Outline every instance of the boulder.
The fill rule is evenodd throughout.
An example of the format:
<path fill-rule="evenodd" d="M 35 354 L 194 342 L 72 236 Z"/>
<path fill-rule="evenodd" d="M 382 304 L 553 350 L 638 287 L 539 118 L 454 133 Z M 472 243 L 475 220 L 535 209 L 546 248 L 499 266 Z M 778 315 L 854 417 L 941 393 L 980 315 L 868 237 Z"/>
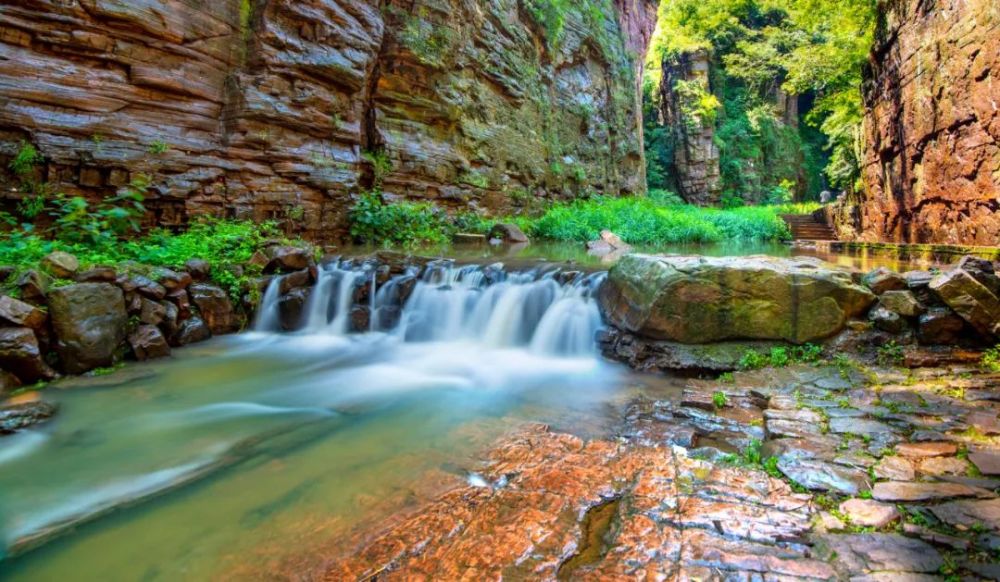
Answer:
<path fill-rule="evenodd" d="M 170 348 L 166 339 L 159 329 L 153 325 L 144 324 L 138 326 L 128 337 L 128 341 L 132 348 L 136 358 L 141 361 L 169 356 L 170 354 Z"/>
<path fill-rule="evenodd" d="M 96 267 L 77 273 L 75 280 L 78 282 L 114 282 L 117 278 L 117 271 L 111 267 Z"/>
<path fill-rule="evenodd" d="M 958 266 L 934 278 L 929 285 L 930 289 L 949 307 L 985 337 L 994 338 L 1000 336 L 1000 294 L 996 277 L 989 262 L 976 260 L 966 257 Z"/>
<path fill-rule="evenodd" d="M 113 284 L 105 283 L 79 283 L 51 290 L 48 297 L 50 315 L 56 338 L 56 349 L 66 372 L 77 374 L 99 367 L 111 365 L 125 339 L 126 327 L 128 318 L 122 290 Z"/>
<path fill-rule="evenodd" d="M 38 330 L 44 327 L 47 319 L 47 314 L 37 307 L 8 296 L 0 296 L 0 324 L 5 324 L 18 327 L 26 327 L 34 330 Z"/>
<path fill-rule="evenodd" d="M 600 292 L 600 300 L 605 314 L 612 325 L 644 337 L 688 343 L 704 343 L 735 339 L 780 340 L 799 344 L 828 338 L 842 330 L 848 320 L 865 312 L 876 299 L 870 291 L 854 283 L 849 273 L 824 267 L 818 260 L 763 257 L 673 257 L 632 254 L 626 256 L 614 266 Z"/>
<path fill-rule="evenodd" d="M 211 272 L 211 265 L 205 260 L 194 258 L 185 262 L 184 268 L 189 273 L 193 280 L 198 281 L 203 281 L 209 279 Z"/>
<path fill-rule="evenodd" d="M 211 331 L 202 319 L 198 317 L 192 317 L 183 321 L 178 327 L 177 331 L 173 337 L 173 345 L 183 346 L 207 340 L 211 337 Z"/>
<path fill-rule="evenodd" d="M 30 270 L 23 273 L 17 280 L 16 285 L 20 292 L 21 299 L 32 304 L 39 304 L 45 301 L 46 293 L 51 279 L 49 276 L 34 270 Z"/>
<path fill-rule="evenodd" d="M 213 334 L 220 335 L 237 331 L 239 326 L 228 294 L 222 288 L 202 283 L 190 285 L 188 292 L 193 303 L 197 306 L 203 320 Z"/>
<path fill-rule="evenodd" d="M 140 302 L 139 319 L 142 323 L 157 326 L 163 321 L 166 316 L 166 308 L 162 303 L 145 298 L 140 298 Z"/>
<path fill-rule="evenodd" d="M 276 246 L 268 249 L 267 255 L 269 261 L 264 269 L 265 273 L 286 272 L 298 271 L 309 268 L 313 263 L 313 259 L 310 250 L 293 246 Z"/>
<path fill-rule="evenodd" d="M 31 329 L 24 327 L 0 328 L 0 368 L 14 374 L 21 382 L 32 383 L 42 380 L 52 379 L 55 375 L 54 371 L 47 365 L 42 357 L 37 338 Z"/>
<path fill-rule="evenodd" d="M 927 313 L 921 315 L 918 321 L 917 336 L 921 343 L 929 345 L 953 345 L 966 335 L 962 333 L 965 327 L 964 320 L 948 308 L 930 308 Z"/>
<path fill-rule="evenodd" d="M 168 339 L 175 336 L 179 328 L 180 323 L 179 310 L 175 304 L 165 300 L 158 303 L 163 307 L 164 313 L 163 319 L 158 325 Z"/>
<path fill-rule="evenodd" d="M 884 267 L 880 267 L 862 276 L 862 283 L 870 289 L 878 296 L 888 291 L 899 290 L 903 290 L 907 288 L 907 281 L 903 276 L 891 270 Z"/>
<path fill-rule="evenodd" d="M 526 234 L 515 224 L 511 223 L 498 223 L 491 228 L 488 237 L 491 241 L 497 241 L 505 243 L 528 243 L 530 241 Z"/>
<path fill-rule="evenodd" d="M 901 316 L 911 318 L 916 317 L 925 312 L 925 309 L 916 298 L 912 292 L 908 290 L 896 290 L 883 293 L 879 298 L 879 304 L 880 306 Z"/>
<path fill-rule="evenodd" d="M 185 289 L 192 281 L 192 276 L 186 272 L 179 272 L 164 268 L 158 268 L 152 274 L 153 278 L 169 292 L 175 291 L 179 289 Z"/>
<path fill-rule="evenodd" d="M 21 387 L 22 383 L 19 378 L 15 375 L 0 368 L 0 398 L 6 397 L 8 395 L 18 388 Z"/>
<path fill-rule="evenodd" d="M 311 288 L 300 288 L 294 290 L 280 298 L 278 305 L 280 326 L 282 330 L 289 331 L 294 331 L 302 327 L 304 323 L 303 318 L 303 312 L 311 292 Z"/>
<path fill-rule="evenodd" d="M 60 251 L 55 251 L 41 259 L 41 266 L 55 277 L 62 279 L 73 279 L 79 268 L 79 261 L 74 255 Z"/>
<path fill-rule="evenodd" d="M 56 414 L 58 408 L 53 404 L 42 401 L 32 401 L 0 407 L 0 435 L 10 434 L 48 420 Z"/>
<path fill-rule="evenodd" d="M 623 241 L 619 236 L 608 230 L 603 230 L 597 240 L 587 242 L 586 247 L 591 254 L 600 256 L 616 252 L 623 253 L 630 251 L 632 247 Z"/>

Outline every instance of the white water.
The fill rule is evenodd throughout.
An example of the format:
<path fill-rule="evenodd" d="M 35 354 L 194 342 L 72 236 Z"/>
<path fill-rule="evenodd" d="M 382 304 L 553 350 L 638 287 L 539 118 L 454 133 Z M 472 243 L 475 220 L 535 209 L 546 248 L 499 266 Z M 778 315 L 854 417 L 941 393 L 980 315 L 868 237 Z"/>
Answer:
<path fill-rule="evenodd" d="M 535 270 L 507 273 L 500 264 L 484 267 L 474 265 L 458 267 L 447 261 L 438 261 L 427 266 L 405 302 L 399 301 L 402 288 L 416 276 L 417 270 L 411 269 L 378 287 L 373 265 L 335 262 L 321 269 L 317 283 L 311 293 L 298 333 L 308 335 L 320 334 L 343 336 L 350 332 L 351 311 L 356 305 L 353 299 L 359 286 L 368 284 L 375 291 L 369 291 L 367 306 L 371 315 L 368 330 L 384 330 L 409 342 L 445 342 L 464 341 L 495 348 L 524 347 L 535 353 L 575 357 L 595 354 L 594 338 L 602 323 L 594 293 L 605 278 L 605 274 L 577 275 L 563 285 L 557 281 L 558 271 Z M 280 278 L 269 286 L 262 303 L 256 331 L 271 332 L 279 330 L 278 310 Z M 393 311 L 399 311 L 399 318 L 390 317 Z"/>

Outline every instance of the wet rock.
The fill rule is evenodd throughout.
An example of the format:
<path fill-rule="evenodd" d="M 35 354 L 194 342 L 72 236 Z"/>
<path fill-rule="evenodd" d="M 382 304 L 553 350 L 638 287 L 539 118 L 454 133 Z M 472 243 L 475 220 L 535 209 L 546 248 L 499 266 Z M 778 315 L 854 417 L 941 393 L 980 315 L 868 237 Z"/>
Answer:
<path fill-rule="evenodd" d="M 144 324 L 138 326 L 135 330 L 128 335 L 128 341 L 132 348 L 137 360 L 141 361 L 169 356 L 170 354 L 170 348 L 166 339 L 159 329 L 155 325 Z"/>
<path fill-rule="evenodd" d="M 957 453 L 958 448 L 955 443 L 945 442 L 907 442 L 896 445 L 896 453 L 904 457 L 913 458 L 920 458 L 946 456 L 950 456 Z"/>
<path fill-rule="evenodd" d="M 178 320 L 180 321 L 188 319 L 191 315 L 191 305 L 189 293 L 185 288 L 171 293 L 165 298 L 176 306 L 178 313 Z"/>
<path fill-rule="evenodd" d="M 17 327 L 25 327 L 35 330 L 39 330 L 44 327 L 47 320 L 47 316 L 45 312 L 34 306 L 8 296 L 0 296 L 0 323 Z"/>
<path fill-rule="evenodd" d="M 17 280 L 16 285 L 20 292 L 21 299 L 29 303 L 36 304 L 40 304 L 45 301 L 46 293 L 51 280 L 49 276 L 34 270 L 30 270 L 23 273 Z"/>
<path fill-rule="evenodd" d="M 158 268 L 152 273 L 152 277 L 169 292 L 187 288 L 192 282 L 192 276 L 186 272 L 179 272 L 164 268 Z"/>
<path fill-rule="evenodd" d="M 306 304 L 311 293 L 311 289 L 307 288 L 301 288 L 294 290 L 280 298 L 278 304 L 280 325 L 282 330 L 289 331 L 293 331 L 297 330 L 305 323 L 303 319 L 303 312 Z"/>
<path fill-rule="evenodd" d="M 831 418 L 829 422 L 829 428 L 830 432 L 838 434 L 872 435 L 888 433 L 895 433 L 894 429 L 890 426 L 880 421 L 847 417 L 839 417 L 837 418 Z"/>
<path fill-rule="evenodd" d="M 928 528 L 909 523 L 904 523 L 901 528 L 905 534 L 912 537 L 918 537 L 923 540 L 939 546 L 945 546 L 949 548 L 961 551 L 968 551 L 972 545 L 969 540 L 948 535 L 932 530 Z"/>
<path fill-rule="evenodd" d="M 167 338 L 172 338 L 176 333 L 179 327 L 180 322 L 179 317 L 179 311 L 177 307 L 174 303 L 165 300 L 158 303 L 163 307 L 163 318 L 159 325 L 164 334 Z"/>
<path fill-rule="evenodd" d="M 111 283 L 116 281 L 118 276 L 117 271 L 111 267 L 95 267 L 78 273 L 75 278 L 77 282 Z"/>
<path fill-rule="evenodd" d="M 855 498 L 843 502 L 839 507 L 840 511 L 847 516 L 851 524 L 857 526 L 881 528 L 901 518 L 898 510 L 893 506 L 876 501 Z"/>
<path fill-rule="evenodd" d="M 497 241 L 505 243 L 521 244 L 530 242 L 529 238 L 524 233 L 516 224 L 508 223 L 500 223 L 493 226 L 490 231 L 488 237 L 492 241 Z"/>
<path fill-rule="evenodd" d="M 782 437 L 799 438 L 807 438 L 821 434 L 822 428 L 822 424 L 818 423 L 779 419 L 770 419 L 765 422 L 765 426 L 768 438 L 778 438 Z"/>
<path fill-rule="evenodd" d="M 608 230 L 603 230 L 597 240 L 587 242 L 586 246 L 591 255 L 603 256 L 613 253 L 625 253 L 630 251 L 632 247 L 623 241 L 619 236 Z"/>
<path fill-rule="evenodd" d="M 53 404 L 42 401 L 36 401 L 4 406 L 0 406 L 0 435 L 13 433 L 43 422 L 53 417 L 57 411 L 57 407 Z"/>
<path fill-rule="evenodd" d="M 371 322 L 370 317 L 370 309 L 366 306 L 356 305 L 351 308 L 350 317 L 350 330 L 356 332 L 365 332 L 369 330 Z"/>
<path fill-rule="evenodd" d="M 55 289 L 49 293 L 48 299 L 51 321 L 56 337 L 56 348 L 65 372 L 77 374 L 99 367 L 111 365 L 125 339 L 125 331 L 128 318 L 122 291 L 114 285 L 106 283 L 81 283 Z"/>
<path fill-rule="evenodd" d="M 608 280 L 601 288 L 600 301 L 610 322 L 617 327 L 648 338 L 698 344 L 734 339 L 782 340 L 797 343 L 816 341 L 832 336 L 844 328 L 847 320 L 864 313 L 875 299 L 867 289 L 854 284 L 849 274 L 825 268 L 818 261 L 756 257 L 746 258 L 669 257 L 632 254 L 625 257 L 611 269 Z"/>
<path fill-rule="evenodd" d="M 901 482 L 888 481 L 876 483 L 872 489 L 872 497 L 877 500 L 891 502 L 907 502 L 930 501 L 962 497 L 994 497 L 990 491 L 957 483 L 945 483 Z"/>
<path fill-rule="evenodd" d="M 636 370 L 667 370 L 725 372 L 738 370 L 741 360 L 748 350 L 757 350 L 768 351 L 776 344 L 765 342 L 724 342 L 709 344 L 687 344 L 675 342 L 649 340 L 612 327 L 598 334 L 598 342 L 605 356 L 628 364 Z"/>
<path fill-rule="evenodd" d="M 949 309 L 941 307 L 942 308 L 932 308 L 919 317 L 917 334 L 920 343 L 931 345 L 953 345 L 963 338 L 963 331 L 965 327 L 965 323 L 963 319 Z"/>
<path fill-rule="evenodd" d="M 189 273 L 193 280 L 198 281 L 203 281 L 208 280 L 211 274 L 211 265 L 206 261 L 201 259 L 193 258 L 185 262 L 184 269 Z"/>
<path fill-rule="evenodd" d="M 202 319 L 198 317 L 192 317 L 185 320 L 179 325 L 178 329 L 173 338 L 173 345 L 179 346 L 183 346 L 207 340 L 211 337 L 211 331 Z"/>
<path fill-rule="evenodd" d="M 907 290 L 896 290 L 883 293 L 879 298 L 879 305 L 888 310 L 901 316 L 911 318 L 916 317 L 924 313 L 925 309 L 911 292 Z"/>
<path fill-rule="evenodd" d="M 0 369 L 0 398 L 5 397 L 23 385 L 19 378 L 12 373 L 2 369 Z"/>
<path fill-rule="evenodd" d="M 35 333 L 29 328 L 0 328 L 0 368 L 14 374 L 23 383 L 33 383 L 40 380 L 47 380 L 55 377 L 55 372 L 46 364 L 42 356 Z"/>
<path fill-rule="evenodd" d="M 310 250 L 292 246 L 276 246 L 268 249 L 267 253 L 269 261 L 267 265 L 264 269 L 265 273 L 287 272 L 300 271 L 304 269 L 308 269 L 313 263 L 312 256 Z"/>
<path fill-rule="evenodd" d="M 912 481 L 915 477 L 915 472 L 913 464 L 909 460 L 899 457 L 889 456 L 881 459 L 874 467 L 874 473 L 876 478 L 895 481 Z"/>
<path fill-rule="evenodd" d="M 922 541 L 895 534 L 874 534 L 832 535 L 817 536 L 816 543 L 817 553 L 821 556 L 828 556 L 835 559 L 838 567 L 852 573 L 891 573 L 897 581 L 904 573 L 936 573 L 944 563 L 939 553 L 931 546 Z"/>
<path fill-rule="evenodd" d="M 801 459 L 781 458 L 777 463 L 777 467 L 784 475 L 808 489 L 815 491 L 835 492 L 847 495 L 856 495 L 861 491 L 868 488 L 867 474 L 861 470 L 837 465 L 816 459 Z"/>
<path fill-rule="evenodd" d="M 883 307 L 878 307 L 869 314 L 870 319 L 876 328 L 882 331 L 892 334 L 901 334 L 907 327 L 907 323 L 905 319 L 897 313 L 889 310 Z"/>
<path fill-rule="evenodd" d="M 237 331 L 239 326 L 228 294 L 221 288 L 203 283 L 191 284 L 188 289 L 188 293 L 192 301 L 197 307 L 201 316 L 213 335 L 221 335 Z"/>
<path fill-rule="evenodd" d="M 981 334 L 991 338 L 997 337 L 1000 323 L 1000 299 L 992 282 L 994 276 L 990 265 L 988 274 L 993 277 L 988 279 L 981 266 L 974 269 L 964 267 L 960 265 L 936 277 L 930 284 L 930 288 L 943 302 Z M 966 262 L 967 267 L 973 263 Z"/>
<path fill-rule="evenodd" d="M 903 276 L 891 270 L 884 267 L 880 267 L 863 276 L 862 283 L 870 289 L 877 295 L 881 295 L 889 291 L 894 291 L 907 289 L 907 281 Z"/>
<path fill-rule="evenodd" d="M 305 270 L 297 271 L 281 276 L 280 281 L 279 293 L 282 295 L 286 294 L 295 289 L 307 287 L 314 281 L 310 270 L 306 269 Z"/>
<path fill-rule="evenodd" d="M 155 326 L 159 325 L 163 321 L 166 316 L 166 309 L 162 303 L 145 298 L 140 298 L 139 320 L 143 323 Z"/>
<path fill-rule="evenodd" d="M 74 255 L 60 251 L 55 251 L 44 257 L 40 263 L 43 268 L 57 278 L 62 279 L 73 279 L 79 268 L 79 261 Z"/>

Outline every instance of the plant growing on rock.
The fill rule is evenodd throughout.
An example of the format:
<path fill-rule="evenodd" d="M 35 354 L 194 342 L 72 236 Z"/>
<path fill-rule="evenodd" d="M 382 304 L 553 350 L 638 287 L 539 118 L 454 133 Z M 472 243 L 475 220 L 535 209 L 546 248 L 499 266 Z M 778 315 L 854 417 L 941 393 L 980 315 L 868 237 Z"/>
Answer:
<path fill-rule="evenodd" d="M 725 408 L 728 404 L 728 399 L 725 393 L 721 391 L 717 391 L 713 394 L 712 398 L 714 406 L 718 409 Z"/>

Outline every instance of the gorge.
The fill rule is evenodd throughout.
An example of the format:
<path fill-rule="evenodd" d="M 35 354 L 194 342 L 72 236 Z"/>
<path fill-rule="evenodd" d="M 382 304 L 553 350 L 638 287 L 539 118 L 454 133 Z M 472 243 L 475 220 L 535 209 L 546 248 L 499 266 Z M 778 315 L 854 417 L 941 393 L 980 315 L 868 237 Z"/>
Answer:
<path fill-rule="evenodd" d="M 1000 579 L 1000 260 L 995 227 L 1000 166 L 994 66 L 1000 51 L 1000 8 L 990 0 L 163 0 L 0 0 L 0 581 L 87 580 L 987 580 Z"/>

